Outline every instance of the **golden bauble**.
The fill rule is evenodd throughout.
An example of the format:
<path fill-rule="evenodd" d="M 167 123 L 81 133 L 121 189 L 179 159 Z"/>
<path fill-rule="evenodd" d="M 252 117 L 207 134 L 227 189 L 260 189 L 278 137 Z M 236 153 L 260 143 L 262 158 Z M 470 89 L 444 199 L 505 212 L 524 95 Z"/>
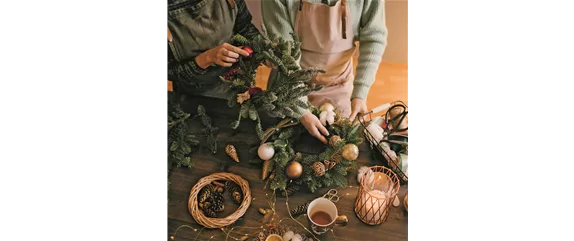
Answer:
<path fill-rule="evenodd" d="M 357 159 L 359 154 L 359 150 L 357 146 L 354 144 L 348 144 L 344 146 L 342 154 L 345 159 L 352 161 Z"/>
<path fill-rule="evenodd" d="M 327 102 L 323 104 L 320 107 L 320 111 L 334 111 L 334 106 L 330 103 Z"/>
<path fill-rule="evenodd" d="M 329 144 L 332 146 L 334 146 L 342 140 L 340 136 L 336 135 L 333 135 L 333 136 L 329 138 Z"/>
<path fill-rule="evenodd" d="M 286 174 L 289 179 L 296 179 L 300 177 L 302 175 L 303 167 L 300 163 L 296 161 L 293 161 L 289 163 L 286 168 Z"/>
<path fill-rule="evenodd" d="M 275 152 L 274 148 L 270 145 L 266 143 L 265 143 L 258 148 L 258 155 L 261 159 L 265 161 L 269 160 L 274 157 Z"/>

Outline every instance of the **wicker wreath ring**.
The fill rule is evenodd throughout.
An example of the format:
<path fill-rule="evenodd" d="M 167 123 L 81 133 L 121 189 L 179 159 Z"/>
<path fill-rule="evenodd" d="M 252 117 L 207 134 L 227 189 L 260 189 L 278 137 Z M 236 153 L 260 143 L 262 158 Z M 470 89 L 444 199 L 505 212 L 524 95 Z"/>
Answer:
<path fill-rule="evenodd" d="M 220 172 L 222 173 L 215 173 L 200 179 L 193 187 L 189 196 L 188 205 L 189 212 L 197 223 L 207 228 L 221 228 L 232 224 L 244 215 L 251 203 L 251 194 L 248 182 L 236 174 Z M 243 194 L 243 200 L 241 204 L 234 213 L 224 218 L 210 218 L 205 216 L 198 206 L 197 196 L 201 189 L 215 181 L 219 180 L 232 181 L 239 185 Z"/>

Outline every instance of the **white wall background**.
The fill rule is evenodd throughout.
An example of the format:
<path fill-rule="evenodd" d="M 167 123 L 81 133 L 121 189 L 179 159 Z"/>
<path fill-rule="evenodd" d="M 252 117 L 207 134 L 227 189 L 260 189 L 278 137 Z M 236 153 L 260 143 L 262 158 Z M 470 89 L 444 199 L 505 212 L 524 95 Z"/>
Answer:
<path fill-rule="evenodd" d="M 389 32 L 388 39 L 388 44 L 383 57 L 383 61 L 404 64 L 408 64 L 408 0 L 389 0 L 385 2 L 386 14 L 386 24 Z M 253 17 L 253 24 L 260 30 L 260 22 L 262 21 L 261 6 L 261 0 L 245 0 L 250 11 Z"/>

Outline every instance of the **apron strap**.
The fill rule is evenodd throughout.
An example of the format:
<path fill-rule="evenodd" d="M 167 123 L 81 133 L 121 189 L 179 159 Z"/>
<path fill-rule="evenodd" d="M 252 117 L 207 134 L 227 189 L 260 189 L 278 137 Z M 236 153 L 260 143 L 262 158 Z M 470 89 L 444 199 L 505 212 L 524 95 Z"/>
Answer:
<path fill-rule="evenodd" d="M 343 39 L 347 39 L 347 19 L 347 0 L 341 0 L 342 2 L 341 6 L 342 10 L 342 35 Z"/>
<path fill-rule="evenodd" d="M 233 0 L 227 0 L 228 4 L 230 5 L 231 9 L 235 9 L 235 1 Z"/>
<path fill-rule="evenodd" d="M 304 0 L 299 0 L 299 11 L 302 11 L 303 1 Z"/>

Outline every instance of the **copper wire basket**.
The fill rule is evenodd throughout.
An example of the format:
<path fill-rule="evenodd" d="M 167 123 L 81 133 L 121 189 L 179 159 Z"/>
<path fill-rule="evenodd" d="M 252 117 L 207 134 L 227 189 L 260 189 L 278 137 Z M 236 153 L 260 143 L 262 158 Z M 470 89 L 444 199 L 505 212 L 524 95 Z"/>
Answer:
<path fill-rule="evenodd" d="M 385 221 L 386 221 L 389 215 L 391 206 L 400 189 L 400 182 L 396 174 L 388 168 L 381 166 L 372 166 L 370 170 L 363 173 L 361 178 L 360 185 L 354 208 L 355 213 L 360 220 L 366 224 L 371 225 L 379 225 Z"/>
<path fill-rule="evenodd" d="M 359 116 L 359 121 L 363 127 L 364 135 L 370 146 L 373 159 L 382 162 L 383 165 L 390 168 L 398 177 L 401 184 L 408 184 L 408 178 L 406 174 L 396 162 L 392 161 L 391 154 L 384 150 L 382 142 L 388 145 L 397 145 L 395 141 L 389 140 L 389 136 L 394 134 L 403 132 L 408 130 L 408 128 L 400 128 L 393 127 L 391 123 L 393 123 L 397 126 L 402 126 L 400 125 L 408 119 L 408 107 L 404 102 L 400 101 L 392 102 L 390 107 L 380 116 L 384 120 L 383 127 L 384 132 L 382 140 L 377 141 L 375 137 L 366 129 L 373 119 L 374 114 L 378 111 L 373 110 L 363 115 Z M 400 112 L 391 118 L 391 111 Z M 403 147 L 403 152 L 405 149 L 408 154 L 408 145 Z"/>

